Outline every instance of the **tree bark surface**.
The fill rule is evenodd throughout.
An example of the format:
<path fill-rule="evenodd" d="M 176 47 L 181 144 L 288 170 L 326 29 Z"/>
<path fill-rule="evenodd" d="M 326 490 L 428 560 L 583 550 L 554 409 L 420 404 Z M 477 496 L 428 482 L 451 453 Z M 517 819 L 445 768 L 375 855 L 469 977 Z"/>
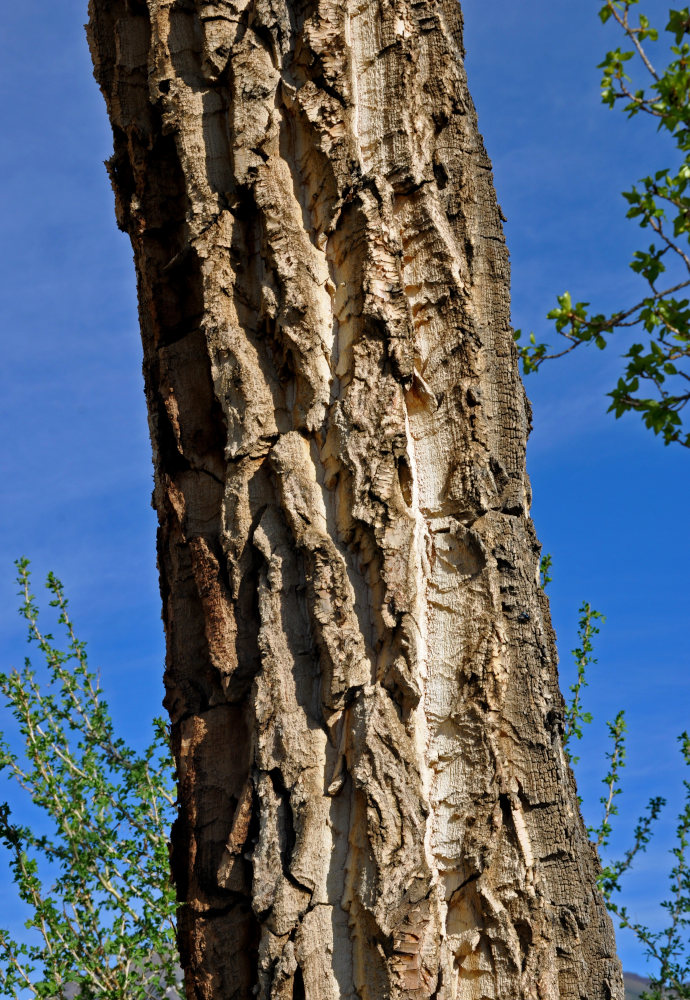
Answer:
<path fill-rule="evenodd" d="M 115 135 L 111 171 L 119 221 L 134 247 L 159 523 L 158 553 L 167 643 L 166 686 L 182 806 L 173 834 L 173 869 L 181 902 L 179 940 L 189 1000 L 379 1000 L 434 997 L 438 1000 L 618 1000 L 624 995 L 611 924 L 595 885 L 598 863 L 586 835 L 561 741 L 562 709 L 547 602 L 538 585 L 539 548 L 530 519 L 525 454 L 529 417 L 510 329 L 508 257 L 490 169 L 465 81 L 460 6 L 453 0 L 91 0 L 88 36 Z"/>

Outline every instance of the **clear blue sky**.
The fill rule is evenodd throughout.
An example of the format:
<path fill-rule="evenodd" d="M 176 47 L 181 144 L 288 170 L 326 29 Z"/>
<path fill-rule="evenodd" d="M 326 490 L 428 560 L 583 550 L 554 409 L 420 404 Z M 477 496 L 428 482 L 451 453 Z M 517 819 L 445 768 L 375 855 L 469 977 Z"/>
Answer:
<path fill-rule="evenodd" d="M 25 653 L 14 593 L 12 559 L 23 553 L 32 559 L 38 582 L 50 568 L 66 582 L 75 615 L 124 736 L 143 744 L 150 717 L 160 710 L 163 644 L 155 563 L 155 519 L 149 505 L 152 484 L 130 247 L 114 225 L 112 196 L 102 162 L 110 154 L 111 140 L 103 103 L 92 77 L 84 34 L 85 2 L 26 0 L 0 8 L 0 276 L 2 491 L 0 551 L 1 667 L 20 663 Z M 688 606 L 690 455 L 679 447 L 666 449 L 631 416 L 616 422 L 604 411 L 618 365 L 615 349 L 577 356 L 527 379 L 535 426 L 528 454 L 537 531 L 554 558 L 552 605 L 566 684 L 578 606 L 585 597 L 609 617 L 598 646 L 599 664 L 586 695 L 596 720 L 582 747 L 579 787 L 591 819 L 603 772 L 604 722 L 623 706 L 629 715 L 630 747 L 618 845 L 624 848 L 636 814 L 653 793 L 670 798 L 664 831 L 629 883 L 625 901 L 634 914 L 651 923 L 664 883 L 674 812 L 680 805 L 680 771 L 674 738 L 689 725 Z M 623 304 L 636 294 L 636 280 L 626 266 L 641 237 L 625 218 L 621 190 L 647 171 L 667 165 L 652 132 L 599 105 L 597 64 L 616 36 L 596 19 L 597 3 L 466 0 L 464 7 L 470 84 L 493 165 L 512 257 L 514 325 L 545 332 L 544 315 L 563 289 L 603 310 Z M 625 933 L 618 936 L 625 968 L 644 972 L 642 951 Z M 654 0 L 643 7 L 661 21 L 668 7 Z M 0 907 L 6 912 L 12 892 L 1 888 Z"/>

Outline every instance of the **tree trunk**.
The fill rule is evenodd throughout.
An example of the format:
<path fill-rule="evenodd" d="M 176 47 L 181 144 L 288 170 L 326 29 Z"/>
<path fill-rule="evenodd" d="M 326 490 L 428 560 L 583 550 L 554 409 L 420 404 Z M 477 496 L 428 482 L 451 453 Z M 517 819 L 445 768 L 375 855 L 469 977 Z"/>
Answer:
<path fill-rule="evenodd" d="M 538 585 L 539 548 L 530 519 L 525 453 L 530 414 L 518 373 L 509 320 L 509 265 L 492 178 L 464 77 L 460 6 L 451 0 L 91 0 L 89 35 L 97 75 L 108 105 L 116 147 L 110 165 L 119 221 L 134 246 L 160 532 L 158 549 L 167 649 L 166 686 L 180 786 L 180 817 L 173 832 L 173 869 L 181 903 L 179 940 L 189 999 L 326 1000 L 404 998 L 617 1000 L 623 993 L 612 928 L 595 885 L 597 859 L 588 842 L 561 743 L 562 703 L 547 603 Z"/>

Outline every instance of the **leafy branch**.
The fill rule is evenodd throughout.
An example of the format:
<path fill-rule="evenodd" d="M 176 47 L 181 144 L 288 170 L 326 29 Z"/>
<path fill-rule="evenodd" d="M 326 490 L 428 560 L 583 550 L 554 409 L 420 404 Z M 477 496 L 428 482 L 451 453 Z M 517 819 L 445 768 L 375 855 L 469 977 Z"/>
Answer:
<path fill-rule="evenodd" d="M 575 683 L 570 686 L 571 699 L 565 710 L 564 717 L 563 745 L 569 760 L 575 765 L 579 759 L 571 756 L 567 748 L 573 737 L 579 740 L 583 737 L 582 724 L 592 723 L 591 713 L 582 711 L 581 702 L 582 689 L 587 686 L 586 671 L 588 666 L 597 662 L 593 655 L 593 638 L 600 630 L 595 622 L 605 622 L 604 616 L 585 601 L 579 610 L 578 636 L 579 644 L 572 652 L 577 672 Z"/>
<path fill-rule="evenodd" d="M 625 369 L 610 394 L 610 409 L 617 418 L 628 412 L 638 412 L 649 429 L 662 436 L 665 444 L 676 443 L 690 448 L 690 434 L 683 426 L 683 412 L 690 399 L 690 300 L 681 294 L 690 287 L 690 60 L 690 9 L 671 10 L 665 30 L 667 40 L 672 39 L 670 58 L 661 73 L 656 70 L 650 48 L 660 44 L 660 32 L 640 13 L 636 25 L 631 19 L 631 9 L 640 0 L 607 0 L 598 13 L 603 23 L 613 20 L 624 35 L 627 47 L 610 50 L 598 68 L 602 69 L 601 101 L 611 109 L 620 104 L 630 118 L 642 113 L 656 120 L 658 130 L 670 133 L 681 161 L 677 169 L 662 168 L 622 194 L 628 203 L 627 216 L 652 233 L 650 246 L 635 252 L 630 267 L 645 281 L 647 289 L 634 304 L 608 315 L 589 312 L 589 302 L 574 302 L 568 291 L 557 298 L 558 305 L 547 314 L 566 346 L 555 350 L 532 334 L 517 347 L 525 374 L 539 370 L 544 362 L 566 356 L 587 342 L 604 350 L 615 333 L 638 327 L 647 337 L 632 344 L 624 355 Z M 631 66 L 639 67 L 647 86 L 635 86 L 627 72 Z M 675 277 L 660 288 L 660 279 L 669 272 Z M 515 340 L 521 341 L 522 331 L 515 331 Z"/>
<path fill-rule="evenodd" d="M 656 970 L 651 977 L 651 990 L 644 994 L 645 1000 L 662 1000 L 671 996 L 675 998 L 690 998 L 690 951 L 687 932 L 690 922 L 690 869 L 688 857 L 688 848 L 690 841 L 690 781 L 684 779 L 685 796 L 683 807 L 677 819 L 675 845 L 671 852 L 674 862 L 669 874 L 670 890 L 668 898 L 662 901 L 661 905 L 667 915 L 667 926 L 659 931 L 654 931 L 631 916 L 626 907 L 618 905 L 612 898 L 612 894 L 621 888 L 621 876 L 629 870 L 637 853 L 645 850 L 651 838 L 651 827 L 665 803 L 662 798 L 656 797 L 650 800 L 646 812 L 636 826 L 632 846 L 622 859 L 603 869 L 601 877 L 601 885 L 609 910 L 617 917 L 622 928 L 629 928 L 644 946 L 647 954 L 656 963 Z M 679 738 L 683 763 L 690 768 L 690 736 L 685 731 Z"/>
<path fill-rule="evenodd" d="M 608 909 L 618 919 L 619 927 L 631 929 L 655 965 L 650 979 L 650 989 L 642 995 L 644 1000 L 661 1000 L 690 998 L 690 942 L 687 937 L 690 924 L 690 861 L 688 857 L 690 842 L 690 779 L 683 780 L 684 802 L 677 821 L 675 845 L 672 851 L 674 862 L 669 875 L 670 892 L 660 904 L 667 916 L 667 926 L 657 932 L 632 917 L 627 908 L 616 901 L 615 895 L 621 891 L 623 877 L 629 872 L 640 853 L 646 851 L 653 834 L 653 828 L 666 802 L 661 796 L 652 797 L 634 829 L 631 845 L 622 856 L 605 864 L 597 880 Z M 574 764 L 578 758 L 571 757 L 568 746 L 573 737 L 579 740 L 583 737 L 582 723 L 591 722 L 591 715 L 582 710 L 582 690 L 587 686 L 586 673 L 588 667 L 597 662 L 593 655 L 593 638 L 599 631 L 595 622 L 605 619 L 586 602 L 580 608 L 579 644 L 573 653 L 577 673 L 575 683 L 570 687 L 571 697 L 564 714 L 563 746 L 567 757 Z M 616 800 L 621 793 L 621 774 L 626 758 L 625 736 L 626 728 L 624 712 L 619 710 L 613 722 L 607 722 L 610 745 L 607 774 L 602 780 L 606 790 L 600 801 L 603 810 L 598 825 L 587 827 L 596 849 L 608 848 L 613 827 L 611 822 L 618 812 Z M 690 735 L 685 731 L 679 738 L 684 765 L 690 768 Z"/>
<path fill-rule="evenodd" d="M 0 804 L 0 839 L 9 853 L 10 868 L 20 899 L 30 913 L 25 925 L 30 934 L 28 941 L 17 942 L 7 930 L 0 930 L 0 995 L 62 998 L 77 991 L 79 998 L 104 997 L 150 1000 L 176 984 L 175 895 L 169 879 L 167 834 L 174 812 L 173 769 L 165 723 L 157 718 L 151 744 L 139 755 L 117 736 L 96 675 L 89 670 L 84 642 L 77 639 L 62 584 L 50 573 L 46 585 L 66 639 L 63 650 L 39 626 L 39 609 L 30 588 L 29 562 L 23 558 L 16 563 L 21 600 L 20 613 L 27 623 L 28 641 L 38 647 L 46 666 L 40 679 L 27 657 L 23 669 L 0 674 L 0 687 L 23 741 L 23 754 L 16 753 L 0 732 L 0 769 L 28 796 L 44 817 L 39 830 L 14 823 L 8 802 Z"/>

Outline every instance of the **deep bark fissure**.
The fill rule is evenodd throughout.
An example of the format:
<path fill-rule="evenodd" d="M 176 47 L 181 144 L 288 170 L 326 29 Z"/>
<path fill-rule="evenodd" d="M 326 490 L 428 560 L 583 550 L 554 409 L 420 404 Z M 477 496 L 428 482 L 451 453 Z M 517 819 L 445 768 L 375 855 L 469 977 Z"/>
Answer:
<path fill-rule="evenodd" d="M 90 38 L 96 71 L 113 123 L 115 150 L 110 166 L 119 224 L 133 239 L 159 518 L 158 552 L 167 642 L 166 688 L 179 774 L 181 813 L 173 834 L 173 868 L 181 903 L 179 941 L 190 999 L 377 1000 L 384 998 L 595 1000 L 623 995 L 610 924 L 594 885 L 595 867 L 556 726 L 562 708 L 548 608 L 537 582 L 539 547 L 528 515 L 530 496 L 523 458 L 529 421 L 509 323 L 508 262 L 495 194 L 464 76 L 460 10 L 454 0 L 146 0 L 90 0 Z"/>

